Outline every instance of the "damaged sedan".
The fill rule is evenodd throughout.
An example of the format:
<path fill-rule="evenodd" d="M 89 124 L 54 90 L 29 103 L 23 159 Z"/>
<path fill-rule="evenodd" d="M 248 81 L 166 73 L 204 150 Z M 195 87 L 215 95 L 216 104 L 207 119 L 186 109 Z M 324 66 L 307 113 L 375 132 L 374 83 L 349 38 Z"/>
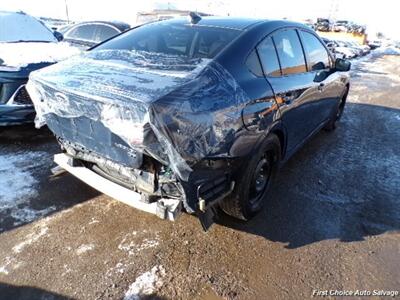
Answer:
<path fill-rule="evenodd" d="M 334 60 L 324 44 L 313 30 L 301 24 L 289 22 L 224 17 L 202 17 L 192 13 L 190 18 L 174 19 L 145 25 L 131 30 L 101 44 L 88 52 L 31 74 L 27 88 L 37 111 L 36 127 L 47 124 L 56 136 L 64 153 L 55 156 L 56 164 L 104 193 L 140 209 L 157 214 L 163 218 L 173 219 L 177 210 L 183 209 L 198 216 L 204 228 L 208 228 L 212 223 L 216 207 L 237 218 L 248 220 L 262 209 L 278 167 L 313 135 L 323 128 L 333 131 L 343 112 L 349 87 L 350 62 L 340 59 Z"/>
<path fill-rule="evenodd" d="M 22 12 L 10 12 L 0 11 L 0 126 L 11 125 L 33 122 L 35 113 L 31 100 L 26 90 L 25 85 L 31 72 L 42 68 L 80 52 L 73 48 L 66 44 L 57 42 L 63 37 L 58 33 L 53 32 L 37 19 Z"/>

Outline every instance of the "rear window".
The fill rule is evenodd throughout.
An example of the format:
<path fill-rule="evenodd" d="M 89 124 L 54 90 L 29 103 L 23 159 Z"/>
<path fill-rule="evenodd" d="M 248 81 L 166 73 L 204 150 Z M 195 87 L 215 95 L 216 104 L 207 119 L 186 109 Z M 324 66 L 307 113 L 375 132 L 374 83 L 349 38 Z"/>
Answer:
<path fill-rule="evenodd" d="M 221 52 L 224 48 L 240 34 L 239 30 L 212 27 L 170 24 L 171 23 L 157 23 L 147 24 L 127 32 L 95 48 L 95 50 L 108 50 L 112 49 L 141 51 L 172 55 L 180 55 L 192 58 L 212 58 Z"/>

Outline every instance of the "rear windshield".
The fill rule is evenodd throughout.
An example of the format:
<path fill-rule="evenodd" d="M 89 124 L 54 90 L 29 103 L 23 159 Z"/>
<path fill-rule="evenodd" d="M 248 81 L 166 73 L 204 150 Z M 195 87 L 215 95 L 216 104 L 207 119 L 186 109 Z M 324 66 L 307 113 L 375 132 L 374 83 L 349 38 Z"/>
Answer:
<path fill-rule="evenodd" d="M 95 48 L 94 50 L 110 50 L 110 49 L 143 51 L 148 52 L 171 55 L 179 55 L 194 58 L 214 58 L 226 46 L 238 36 L 242 31 L 231 29 L 212 27 L 184 25 L 182 24 L 174 24 L 162 22 L 147 24 L 127 32 Z"/>
<path fill-rule="evenodd" d="M 57 42 L 57 41 L 52 32 L 46 26 L 36 19 L 28 15 L 22 13 L 4 12 L 0 12 L 0 42 Z"/>

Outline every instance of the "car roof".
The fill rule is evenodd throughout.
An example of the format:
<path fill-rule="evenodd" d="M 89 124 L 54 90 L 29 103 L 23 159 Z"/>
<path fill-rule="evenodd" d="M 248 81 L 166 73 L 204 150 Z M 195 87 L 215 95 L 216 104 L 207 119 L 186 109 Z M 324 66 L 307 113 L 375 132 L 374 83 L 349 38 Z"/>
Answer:
<path fill-rule="evenodd" d="M 273 20 L 258 18 L 234 17 L 229 17 L 231 16 L 223 17 L 207 16 L 202 18 L 192 26 L 199 26 L 216 27 L 230 29 L 245 31 L 257 25 L 263 24 L 266 25 L 271 25 L 271 27 L 280 26 L 293 26 L 305 28 L 309 28 L 305 24 L 284 20 Z M 181 17 L 163 21 L 162 22 L 173 24 L 191 24 L 189 16 L 187 17 Z"/>
<path fill-rule="evenodd" d="M 239 30 L 244 30 L 249 27 L 266 20 L 261 19 L 251 18 L 227 17 L 206 16 L 201 18 L 198 22 L 193 25 L 198 26 L 202 26 L 217 27 L 234 29 Z M 166 22 L 178 24 L 190 24 L 190 17 L 189 16 L 185 17 L 180 17 L 164 21 L 162 22 Z"/>
<path fill-rule="evenodd" d="M 80 22 L 72 25 L 70 28 L 71 28 L 78 25 L 89 24 L 104 24 L 113 26 L 120 30 L 121 32 L 125 31 L 130 28 L 130 25 L 126 23 L 118 21 L 83 21 L 85 22 Z"/>

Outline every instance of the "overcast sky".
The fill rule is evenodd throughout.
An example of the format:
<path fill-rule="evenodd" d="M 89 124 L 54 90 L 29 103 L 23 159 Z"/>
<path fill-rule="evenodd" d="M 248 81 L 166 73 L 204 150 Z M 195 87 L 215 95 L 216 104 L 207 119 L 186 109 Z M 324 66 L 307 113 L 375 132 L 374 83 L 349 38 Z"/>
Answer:
<path fill-rule="evenodd" d="M 22 10 L 33 15 L 60 18 L 66 19 L 65 1 L 68 5 L 70 19 L 78 21 L 85 20 L 119 20 L 134 24 L 136 20 L 136 12 L 145 11 L 155 8 L 173 8 L 203 11 L 221 15 L 250 16 L 268 18 L 281 18 L 285 17 L 297 20 L 320 17 L 327 17 L 331 16 L 338 19 L 346 19 L 367 25 L 371 33 L 380 31 L 393 38 L 400 39 L 400 29 L 396 23 L 399 18 L 399 1 L 393 0 L 366 1 L 356 0 L 279 0 L 275 1 L 263 0 L 234 0 L 230 1 L 224 0 L 210 1 L 206 0 L 142 1 L 114 0 L 0 0 L 0 10 Z"/>

